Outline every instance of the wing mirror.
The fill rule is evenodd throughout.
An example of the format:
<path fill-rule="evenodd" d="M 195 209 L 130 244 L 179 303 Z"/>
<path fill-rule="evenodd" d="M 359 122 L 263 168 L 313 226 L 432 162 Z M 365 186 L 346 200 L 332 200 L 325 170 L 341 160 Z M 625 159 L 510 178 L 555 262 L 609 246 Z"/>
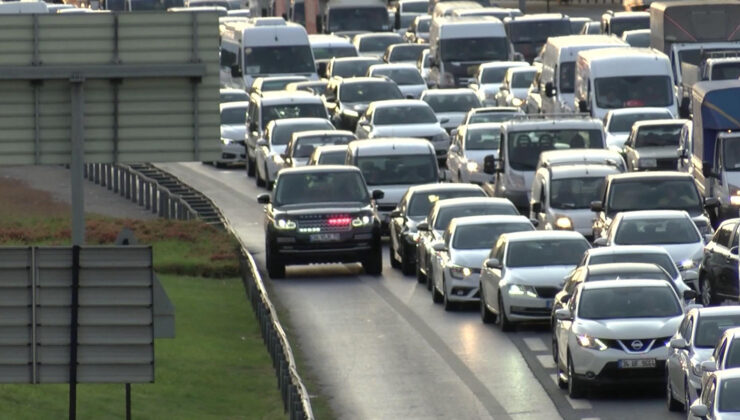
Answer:
<path fill-rule="evenodd" d="M 451 145 L 449 149 L 449 153 L 454 154 L 460 153 L 459 152 L 460 150 L 458 146 L 454 144 L 452 145 Z"/>
<path fill-rule="evenodd" d="M 496 159 L 495 155 L 489 155 L 484 158 L 484 166 L 483 171 L 487 174 L 493 174 L 503 172 L 503 168 L 500 160 Z"/>
<path fill-rule="evenodd" d="M 706 405 L 702 404 L 695 404 L 697 405 L 692 405 L 689 409 L 690 413 L 695 417 L 702 419 L 706 419 L 709 413 L 708 407 Z"/>
<path fill-rule="evenodd" d="M 270 194 L 268 193 L 262 193 L 257 196 L 257 199 L 258 203 L 263 204 L 269 204 L 270 202 Z"/>
<path fill-rule="evenodd" d="M 684 290 L 683 295 L 684 300 L 686 300 L 688 301 L 696 299 L 698 296 L 697 292 L 693 290 Z"/>
<path fill-rule="evenodd" d="M 598 238 L 593 241 L 594 246 L 599 247 L 603 247 L 607 245 L 607 239 L 602 237 Z"/>
<path fill-rule="evenodd" d="M 676 349 L 684 349 L 688 348 L 688 344 L 686 340 L 683 338 L 675 338 L 671 340 L 670 339 L 669 345 L 671 348 Z"/>
<path fill-rule="evenodd" d="M 446 252 L 448 249 L 446 245 L 444 243 L 438 242 L 439 243 L 435 243 L 432 247 L 434 251 L 439 252 Z"/>
<path fill-rule="evenodd" d="M 700 364 L 701 368 L 703 372 L 713 372 L 717 370 L 717 367 L 715 361 L 711 360 L 706 360 Z"/>
<path fill-rule="evenodd" d="M 590 208 L 592 212 L 601 212 L 604 210 L 602 201 L 592 201 L 590 204 Z"/>
<path fill-rule="evenodd" d="M 710 162 L 703 162 L 702 169 L 702 173 L 705 178 L 718 178 L 718 175 L 713 169 Z"/>
<path fill-rule="evenodd" d="M 490 269 L 498 269 L 502 268 L 502 264 L 501 263 L 498 259 L 494 258 L 490 258 L 485 261 L 485 266 Z"/>
<path fill-rule="evenodd" d="M 687 159 L 689 158 L 688 151 L 686 148 L 678 148 L 677 151 L 679 158 L 683 159 Z"/>
<path fill-rule="evenodd" d="M 372 193 L 372 197 L 374 200 L 378 200 L 384 198 L 384 192 L 381 190 L 373 190 Z"/>
<path fill-rule="evenodd" d="M 704 199 L 704 207 L 707 208 L 714 208 L 719 207 L 720 204 L 718 199 L 715 197 L 707 197 L 705 198 Z"/>
<path fill-rule="evenodd" d="M 402 217 L 402 213 L 401 210 L 396 209 L 396 210 L 391 211 L 390 216 L 392 218 L 397 218 Z"/>
<path fill-rule="evenodd" d="M 564 321 L 568 321 L 573 320 L 573 316 L 570 310 L 566 308 L 562 308 L 564 309 L 559 309 L 555 311 L 555 318 L 558 320 Z"/>
<path fill-rule="evenodd" d="M 429 229 L 428 222 L 424 221 L 425 222 L 420 222 L 417 226 L 417 230 L 420 231 L 428 231 Z"/>
<path fill-rule="evenodd" d="M 532 202 L 531 209 L 532 213 L 537 214 L 541 213 L 542 211 L 542 203 L 540 202 L 534 202 L 533 204 Z"/>

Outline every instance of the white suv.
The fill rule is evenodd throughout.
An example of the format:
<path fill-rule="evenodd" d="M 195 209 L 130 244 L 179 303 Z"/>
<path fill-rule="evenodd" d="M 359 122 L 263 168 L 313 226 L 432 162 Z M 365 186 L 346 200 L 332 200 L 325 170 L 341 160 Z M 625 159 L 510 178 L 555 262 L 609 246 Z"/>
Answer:
<path fill-rule="evenodd" d="M 553 332 L 553 354 L 556 359 L 559 387 L 567 387 L 570 398 L 581 398 L 592 384 L 652 383 L 663 383 L 665 379 L 665 365 L 669 352 L 667 344 L 675 333 L 683 317 L 684 309 L 680 300 L 674 289 L 667 281 L 645 280 L 609 280 L 594 282 L 585 282 L 577 287 L 566 308 L 555 311 L 556 322 Z"/>

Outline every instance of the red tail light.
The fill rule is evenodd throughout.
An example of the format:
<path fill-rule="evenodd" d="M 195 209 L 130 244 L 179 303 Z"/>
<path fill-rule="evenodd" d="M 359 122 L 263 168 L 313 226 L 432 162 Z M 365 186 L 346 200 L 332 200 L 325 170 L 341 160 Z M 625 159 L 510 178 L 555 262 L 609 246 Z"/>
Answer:
<path fill-rule="evenodd" d="M 348 216 L 333 216 L 335 217 L 330 217 L 327 222 L 329 226 L 334 227 L 349 226 L 351 223 L 352 219 Z"/>

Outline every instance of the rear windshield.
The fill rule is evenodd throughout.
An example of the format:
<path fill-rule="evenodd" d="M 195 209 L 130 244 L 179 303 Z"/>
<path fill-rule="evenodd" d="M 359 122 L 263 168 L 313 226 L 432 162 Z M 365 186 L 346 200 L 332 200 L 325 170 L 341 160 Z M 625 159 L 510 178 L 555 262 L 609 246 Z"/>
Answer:
<path fill-rule="evenodd" d="M 645 29 L 650 29 L 650 16 L 639 16 L 637 17 L 632 17 L 624 18 L 612 19 L 610 23 L 611 24 L 610 33 L 615 35 L 621 37 L 624 31 L 632 30 Z"/>
<path fill-rule="evenodd" d="M 678 147 L 682 126 L 678 125 L 674 125 L 672 126 L 665 126 L 645 127 L 640 129 L 635 139 L 635 148 L 652 147 Z"/>
<path fill-rule="evenodd" d="M 324 202 L 358 202 L 369 205 L 370 199 L 365 184 L 359 173 L 343 171 L 341 172 L 324 172 L 292 174 L 279 176 L 275 189 L 274 198 L 275 206 L 298 204 L 306 204 Z"/>
<path fill-rule="evenodd" d="M 585 290 L 580 300 L 578 314 L 580 318 L 597 320 L 602 319 L 638 318 L 660 318 L 680 316 L 683 312 L 680 304 L 672 288 L 668 287 L 615 287 L 611 288 Z"/>
<path fill-rule="evenodd" d="M 226 125 L 245 124 L 246 120 L 246 107 L 241 108 L 229 108 L 221 110 L 221 124 Z"/>
<path fill-rule="evenodd" d="M 340 165 L 345 163 L 346 157 L 346 151 L 332 151 L 328 152 L 322 152 L 319 157 L 318 164 L 325 165 L 338 164 Z"/>
<path fill-rule="evenodd" d="M 701 239 L 693 222 L 687 218 L 656 219 L 652 219 L 622 220 L 617 229 L 614 242 L 620 245 L 664 245 L 690 243 L 699 242 Z"/>
<path fill-rule="evenodd" d="M 372 77 L 385 76 L 389 78 L 399 86 L 406 85 L 420 85 L 425 83 L 419 72 L 416 68 L 381 68 L 372 70 Z"/>
<path fill-rule="evenodd" d="M 618 115 L 612 115 L 609 121 L 609 125 L 606 130 L 611 133 L 624 132 L 630 132 L 634 123 L 640 121 L 644 121 L 648 120 L 672 118 L 671 114 L 667 111 L 665 112 L 653 112 L 633 113 Z"/>
<path fill-rule="evenodd" d="M 468 94 L 449 95 L 445 94 L 432 95 L 427 95 L 422 99 L 429 104 L 435 113 L 453 112 L 464 113 L 473 108 L 480 107 L 481 104 L 477 96 L 472 92 Z"/>
<path fill-rule="evenodd" d="M 721 63 L 716 64 L 712 67 L 711 80 L 737 80 L 740 76 L 740 61 L 735 61 L 737 62 Z"/>
<path fill-rule="evenodd" d="M 500 142 L 500 128 L 486 128 L 484 129 L 468 129 L 466 133 L 465 144 L 465 150 L 498 150 Z"/>
<path fill-rule="evenodd" d="M 425 216 L 428 214 L 431 208 L 437 201 L 447 199 L 463 197 L 484 197 L 485 193 L 481 190 L 462 190 L 456 191 L 433 191 L 413 194 L 409 202 L 407 213 L 409 217 Z"/>
<path fill-rule="evenodd" d="M 292 124 L 286 124 L 273 127 L 273 131 L 270 137 L 270 143 L 273 145 L 287 145 L 293 134 L 299 132 L 313 130 L 323 130 L 332 129 L 333 127 L 328 120 L 324 122 L 311 122 Z"/>
<path fill-rule="evenodd" d="M 439 210 L 434 225 L 434 230 L 446 230 L 453 218 L 460 217 L 483 215 L 518 215 L 519 213 L 513 205 L 488 204 L 486 205 L 472 205 L 461 207 L 452 207 Z"/>
<path fill-rule="evenodd" d="M 467 124 L 483 123 L 487 123 L 491 122 L 496 123 L 509 121 L 518 115 L 523 115 L 519 113 L 509 112 L 477 112 L 470 117 Z"/>
<path fill-rule="evenodd" d="M 481 83 L 488 84 L 502 83 L 504 78 L 507 71 L 510 67 L 501 66 L 503 67 L 497 67 L 484 69 L 480 77 Z"/>
<path fill-rule="evenodd" d="M 390 62 L 407 61 L 417 61 L 422 51 L 428 47 L 424 45 L 405 45 L 394 47 L 390 55 Z"/>
<path fill-rule="evenodd" d="M 428 183 L 433 183 L 438 181 L 436 157 L 431 153 L 425 154 L 406 155 L 398 154 L 382 156 L 359 156 L 356 160 L 356 164 L 362 172 L 368 185 L 374 186 L 383 185 L 414 185 Z"/>
<path fill-rule="evenodd" d="M 585 239 L 562 239 L 560 240 L 532 240 L 511 242 L 509 245 L 507 261 L 507 267 L 527 267 L 571 265 L 576 266 L 581 259 L 585 251 L 591 247 Z M 536 255 L 538 258 L 531 258 Z"/>
<path fill-rule="evenodd" d="M 650 272 L 632 272 L 628 273 L 610 273 L 590 275 L 586 278 L 586 281 L 600 281 L 620 279 L 646 279 L 663 280 L 670 281 L 671 279 L 666 275 L 662 273 Z"/>
<path fill-rule="evenodd" d="M 305 137 L 301 137 L 298 142 L 294 144 L 294 148 L 293 157 L 302 158 L 310 157 L 316 147 L 327 145 L 339 145 L 346 144 L 355 139 L 353 136 L 345 136 L 341 135 L 339 136 L 325 136 Z"/>
<path fill-rule="evenodd" d="M 536 70 L 532 71 L 520 71 L 513 73 L 511 83 L 511 87 L 519 89 L 524 88 L 528 88 L 532 83 L 536 74 Z"/>
<path fill-rule="evenodd" d="M 378 59 L 376 60 L 353 60 L 334 62 L 332 66 L 332 76 L 337 76 L 345 78 L 364 76 L 371 65 L 383 63 Z"/>
<path fill-rule="evenodd" d="M 342 84 L 339 93 L 339 98 L 341 102 L 348 103 L 369 103 L 374 101 L 396 99 L 402 99 L 403 95 L 394 82 L 390 82 L 380 81 L 379 82 L 361 83 L 348 83 Z"/>
<path fill-rule="evenodd" d="M 615 214 L 621 211 L 648 210 L 685 210 L 692 213 L 702 210 L 702 202 L 692 178 L 676 180 L 644 179 L 630 181 L 612 182 L 609 191 L 607 213 Z"/>
<path fill-rule="evenodd" d="M 329 59 L 335 57 L 354 57 L 358 55 L 356 48 L 353 46 L 338 46 L 334 47 L 312 47 L 313 52 L 315 60 Z"/>
<path fill-rule="evenodd" d="M 602 131 L 598 129 L 588 130 L 569 129 L 563 130 L 550 129 L 546 130 L 511 132 L 508 137 L 508 144 L 509 164 L 514 170 L 525 171 L 531 171 L 535 170 L 541 153 L 550 150 L 563 150 L 579 148 L 596 148 L 600 149 L 604 147 Z"/>
<path fill-rule="evenodd" d="M 311 117 L 320 118 L 327 118 L 327 114 L 326 109 L 322 103 L 317 103 L 315 104 L 291 104 L 279 105 L 263 106 L 262 111 L 262 126 L 265 128 L 270 121 L 275 120 L 289 118 L 307 118 Z"/>
<path fill-rule="evenodd" d="M 604 182 L 604 177 L 582 177 L 576 178 L 553 179 L 551 183 L 551 200 L 550 207 L 558 209 L 585 209 L 590 208 L 590 202 L 599 200 Z"/>
<path fill-rule="evenodd" d="M 571 28 L 569 20 L 565 19 L 560 20 L 544 21 L 513 21 L 508 24 L 508 33 L 512 42 L 517 43 L 544 43 L 548 37 L 554 36 L 571 35 Z"/>
<path fill-rule="evenodd" d="M 520 222 L 516 223 L 481 224 L 460 226 L 456 228 L 453 239 L 452 248 L 461 250 L 468 249 L 491 249 L 498 239 L 501 234 L 513 232 L 528 231 L 534 230 L 531 224 L 527 223 Z"/>
<path fill-rule="evenodd" d="M 396 35 L 383 35 L 379 36 L 365 37 L 360 40 L 359 50 L 363 52 L 383 52 L 390 45 L 403 42 L 403 40 L 400 36 Z"/>
<path fill-rule="evenodd" d="M 373 122 L 376 125 L 392 125 L 415 124 L 429 124 L 437 122 L 437 118 L 429 106 L 400 106 L 385 107 L 376 109 L 374 113 Z"/>
<path fill-rule="evenodd" d="M 671 277 L 676 277 L 678 273 L 675 264 L 669 255 L 663 254 L 640 252 L 642 253 L 609 254 L 611 255 L 595 255 L 590 258 L 588 265 L 595 265 L 613 263 L 651 263 L 659 266 L 668 272 Z"/>

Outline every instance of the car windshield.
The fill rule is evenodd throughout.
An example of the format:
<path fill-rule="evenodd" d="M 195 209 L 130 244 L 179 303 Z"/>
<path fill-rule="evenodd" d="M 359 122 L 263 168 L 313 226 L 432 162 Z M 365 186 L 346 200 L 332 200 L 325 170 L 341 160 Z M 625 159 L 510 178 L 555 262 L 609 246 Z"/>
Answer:
<path fill-rule="evenodd" d="M 661 280 L 672 281 L 666 274 L 658 272 L 631 272 L 627 273 L 621 272 L 615 272 L 613 273 L 609 273 L 591 274 L 584 280 L 589 281 L 600 281 L 620 279 L 620 280 L 631 279 Z"/>
<path fill-rule="evenodd" d="M 702 203 L 692 178 L 675 180 L 665 179 L 640 179 L 628 181 L 612 182 L 609 191 L 607 213 L 614 214 L 623 211 L 646 210 L 654 210 L 658 209 L 669 210 L 684 210 L 692 212 L 702 211 Z"/>
<path fill-rule="evenodd" d="M 359 202 L 367 205 L 371 201 L 361 175 L 357 172 L 343 171 L 338 172 L 295 173 L 284 175 L 279 175 L 275 188 L 274 201 L 276 207 L 285 205 L 306 204 L 324 202 Z"/>
<path fill-rule="evenodd" d="M 382 7 L 364 8 L 360 7 L 330 8 L 328 12 L 328 28 L 329 32 L 349 31 L 368 31 L 372 32 L 385 31 L 389 29 L 389 17 L 386 7 Z"/>
<path fill-rule="evenodd" d="M 224 125 L 246 124 L 246 107 L 236 107 L 234 108 L 226 108 L 221 110 L 221 124 Z"/>
<path fill-rule="evenodd" d="M 701 314 L 695 330 L 693 343 L 695 347 L 706 348 L 714 348 L 723 332 L 730 328 L 740 326 L 740 315 L 735 314 L 719 315 L 709 315 Z"/>
<path fill-rule="evenodd" d="M 270 137 L 270 143 L 273 145 L 287 145 L 293 133 L 312 130 L 328 130 L 334 128 L 328 120 L 323 122 L 309 122 L 285 124 L 277 125 L 273 127 Z"/>
<path fill-rule="evenodd" d="M 641 318 L 660 318 L 680 316 L 683 311 L 673 289 L 669 287 L 613 287 L 609 288 L 597 288 L 583 291 L 578 308 L 578 314 L 579 318 L 596 320 L 604 319 Z"/>
<path fill-rule="evenodd" d="M 510 268 L 521 267 L 534 267 L 564 265 L 577 265 L 586 250 L 590 248 L 588 242 L 584 239 L 544 239 L 538 240 L 514 241 L 509 244 L 507 262 L 506 266 Z M 533 258 L 536 254 L 537 258 Z"/>
<path fill-rule="evenodd" d="M 249 97 L 246 92 L 221 92 L 220 95 L 220 102 L 223 103 L 241 101 L 248 101 Z"/>
<path fill-rule="evenodd" d="M 435 113 L 443 113 L 450 112 L 465 113 L 473 108 L 480 107 L 481 104 L 477 96 L 472 92 L 468 94 L 456 94 L 452 95 L 448 94 L 429 94 L 424 96 L 423 100 L 430 105 Z"/>
<path fill-rule="evenodd" d="M 501 234 L 514 232 L 529 231 L 534 230 L 530 223 L 520 222 L 515 223 L 478 224 L 459 226 L 456 228 L 452 242 L 452 248 L 460 250 L 481 249 L 491 249 L 498 239 Z"/>
<path fill-rule="evenodd" d="M 519 213 L 513 205 L 492 204 L 476 205 L 472 205 L 450 207 L 441 209 L 437 213 L 433 228 L 436 230 L 446 230 L 453 218 L 470 216 L 485 215 L 518 215 Z"/>
<path fill-rule="evenodd" d="M 389 59 L 390 62 L 407 61 L 417 61 L 420 55 L 424 49 L 428 48 L 428 46 L 419 44 L 418 45 L 408 44 L 394 47 L 391 52 Z"/>
<path fill-rule="evenodd" d="M 723 144 L 723 149 L 724 154 L 723 158 L 724 164 L 725 169 L 729 171 L 740 171 L 740 138 L 736 137 L 732 138 L 728 138 L 724 139 Z"/>
<path fill-rule="evenodd" d="M 740 399 L 736 396 L 740 395 L 740 378 L 730 378 L 722 380 L 719 392 L 718 401 L 718 412 L 740 412 Z M 733 348 L 737 348 L 739 346 L 733 346 Z"/>
<path fill-rule="evenodd" d="M 371 76 L 375 77 L 382 76 L 386 76 L 389 78 L 399 86 L 408 85 L 421 85 L 425 83 L 417 68 L 378 68 L 374 69 Z"/>
<path fill-rule="evenodd" d="M 465 143 L 465 150 L 498 150 L 500 142 L 500 128 L 495 128 L 468 129 L 466 132 Z"/>
<path fill-rule="evenodd" d="M 358 60 L 338 61 L 333 63 L 332 68 L 332 76 L 338 76 L 344 78 L 364 76 L 371 65 L 383 63 L 378 59 L 371 59 L 369 60 Z"/>
<path fill-rule="evenodd" d="M 667 271 L 672 278 L 675 278 L 678 274 L 675 264 L 669 255 L 660 253 L 641 252 L 639 253 L 609 254 L 605 255 L 595 255 L 590 257 L 588 265 L 595 265 L 613 263 L 650 263 L 655 264 Z"/>
<path fill-rule="evenodd" d="M 673 104 L 673 87 L 670 77 L 666 75 L 655 75 L 653 76 L 624 76 L 596 78 L 594 81 L 596 102 L 599 108 L 610 109 L 638 107 L 666 107 Z"/>
<path fill-rule="evenodd" d="M 614 243 L 620 245 L 656 245 L 660 244 L 665 245 L 675 244 L 694 243 L 701 241 L 700 237 L 693 222 L 688 218 L 652 218 L 646 219 L 622 220 L 617 228 Z"/>
<path fill-rule="evenodd" d="M 575 73 L 575 62 L 562 62 L 559 71 L 559 85 L 558 87 L 561 93 L 574 93 Z"/>
<path fill-rule="evenodd" d="M 550 207 L 558 209 L 585 209 L 590 208 L 590 203 L 599 199 L 604 181 L 604 176 L 600 177 L 588 177 L 553 179 L 551 183 L 550 200 Z"/>
<path fill-rule="evenodd" d="M 333 47 L 314 47 L 312 48 L 315 60 L 329 59 L 335 57 L 354 57 L 358 55 L 357 51 L 354 46 L 337 46 Z"/>
<path fill-rule="evenodd" d="M 341 102 L 350 103 L 369 103 L 374 101 L 396 99 L 402 99 L 403 95 L 395 83 L 391 82 L 380 81 L 368 83 L 348 83 L 342 84 L 339 93 L 339 98 Z"/>
<path fill-rule="evenodd" d="M 247 47 L 244 51 L 245 73 L 249 75 L 272 74 L 299 73 L 315 73 L 316 71 L 313 55 L 309 44 L 304 45 L 282 46 Z"/>
<path fill-rule="evenodd" d="M 644 33 L 635 33 L 629 34 L 625 37 L 625 41 L 633 47 L 644 48 L 650 48 L 650 32 Z"/>
<path fill-rule="evenodd" d="M 531 85 L 534 78 L 536 74 L 536 70 L 526 71 L 518 71 L 513 73 L 511 83 L 511 88 L 521 89 L 522 88 L 527 88 Z"/>
<path fill-rule="evenodd" d="M 294 145 L 293 157 L 300 158 L 306 158 L 311 156 L 315 148 L 325 145 L 339 145 L 346 144 L 355 139 L 353 136 L 340 135 L 334 136 L 325 135 L 327 136 L 323 136 L 301 137 Z"/>
<path fill-rule="evenodd" d="M 470 38 L 440 39 L 440 49 L 441 59 L 446 62 L 455 61 L 469 62 L 500 61 L 507 60 L 509 52 L 507 37 L 482 37 L 478 38 Z"/>
<path fill-rule="evenodd" d="M 401 11 L 404 13 L 427 13 L 428 9 L 428 1 L 420 1 L 418 2 L 401 2 Z"/>
<path fill-rule="evenodd" d="M 480 79 L 482 84 L 500 84 L 502 83 L 507 71 L 510 67 L 503 66 L 499 67 L 487 68 L 483 69 Z"/>
<path fill-rule="evenodd" d="M 323 165 L 327 165 L 336 164 L 340 165 L 345 163 L 346 155 L 346 151 L 331 151 L 329 152 L 322 152 L 319 157 L 318 164 Z"/>
<path fill-rule="evenodd" d="M 437 119 L 433 111 L 427 106 L 409 106 L 399 105 L 397 106 L 376 108 L 374 113 L 373 120 L 373 125 L 392 125 L 415 124 L 429 124 L 436 123 Z"/>
<path fill-rule="evenodd" d="M 650 16 L 639 16 L 637 17 L 622 18 L 616 19 L 612 19 L 610 23 L 610 30 L 611 34 L 621 37 L 624 31 L 644 29 L 650 29 Z"/>
<path fill-rule="evenodd" d="M 626 133 L 631 131 L 632 126 L 635 122 L 648 120 L 672 118 L 672 117 L 668 111 L 664 112 L 644 112 L 620 114 L 615 114 L 610 117 L 607 129 L 608 133 Z"/>
<path fill-rule="evenodd" d="M 508 24 L 508 33 L 510 38 L 513 43 L 542 43 L 546 42 L 547 38 L 556 36 L 571 35 L 571 29 L 569 19 L 559 19 L 557 20 L 532 21 L 514 20 Z"/>
<path fill-rule="evenodd" d="M 327 118 L 326 110 L 322 103 L 308 103 L 304 104 L 293 104 L 271 105 L 262 106 L 262 124 L 264 128 L 270 121 L 279 119 L 292 118 L 307 118 L 311 117 L 322 118 Z"/>
<path fill-rule="evenodd" d="M 398 35 L 393 35 L 390 34 L 386 35 L 381 35 L 364 37 L 360 40 L 359 47 L 359 51 L 364 52 L 384 52 L 388 46 L 393 44 L 402 43 L 403 39 Z"/>
<path fill-rule="evenodd" d="M 678 147 L 679 143 L 680 135 L 682 129 L 682 125 L 674 125 L 670 126 L 656 126 L 640 128 L 635 139 L 635 148 L 652 147 Z"/>
<path fill-rule="evenodd" d="M 734 61 L 736 62 L 720 63 L 714 64 L 712 67 L 711 80 L 737 80 L 740 76 L 740 61 Z"/>
<path fill-rule="evenodd" d="M 423 20 L 419 20 L 417 25 L 416 32 L 419 33 L 428 33 L 430 29 L 431 23 L 431 19 L 421 19 Z"/>
<path fill-rule="evenodd" d="M 395 154 L 384 156 L 361 156 L 356 159 L 357 166 L 361 169 L 368 185 L 376 186 L 383 185 L 413 185 L 438 182 L 436 158 L 432 153 L 412 155 Z"/>
<path fill-rule="evenodd" d="M 581 148 L 595 148 L 600 149 L 604 147 L 602 131 L 598 129 L 581 130 L 577 129 L 548 129 L 532 131 L 513 131 L 508 134 L 508 150 L 509 164 L 514 170 L 525 171 L 535 171 L 541 152 L 552 150 L 563 150 Z"/>
<path fill-rule="evenodd" d="M 485 193 L 481 190 L 471 190 L 467 189 L 465 190 L 437 191 L 421 192 L 413 194 L 408 205 L 407 216 L 412 217 L 426 216 L 429 212 L 431 208 L 437 201 L 447 199 L 463 197 L 485 197 Z"/>
<path fill-rule="evenodd" d="M 496 123 L 509 121 L 518 115 L 523 115 L 523 114 L 512 112 L 476 112 L 468 119 L 468 124 L 483 123 L 490 123 L 488 122 Z"/>

